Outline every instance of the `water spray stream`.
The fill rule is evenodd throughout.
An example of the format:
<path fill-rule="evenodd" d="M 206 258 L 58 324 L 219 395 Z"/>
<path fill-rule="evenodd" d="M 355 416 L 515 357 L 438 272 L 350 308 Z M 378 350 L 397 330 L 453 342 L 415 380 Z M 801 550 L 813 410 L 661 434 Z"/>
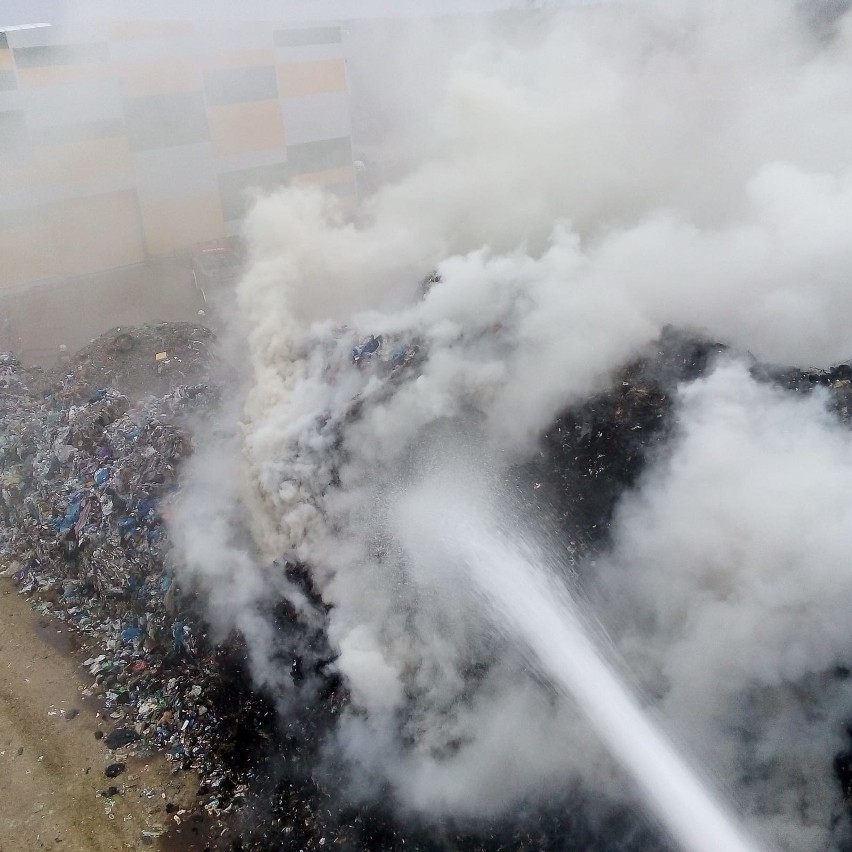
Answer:
<path fill-rule="evenodd" d="M 590 638 L 568 590 L 549 573 L 541 556 L 501 532 L 496 526 L 476 517 L 475 509 L 455 507 L 450 511 L 444 502 L 436 529 L 440 530 L 441 550 L 456 564 L 462 565 L 480 594 L 505 630 L 519 636 L 526 644 L 539 668 L 556 687 L 575 700 L 608 749 L 636 781 L 644 798 L 673 837 L 688 852 L 754 852 L 758 849 L 661 731 L 650 720 Z"/>

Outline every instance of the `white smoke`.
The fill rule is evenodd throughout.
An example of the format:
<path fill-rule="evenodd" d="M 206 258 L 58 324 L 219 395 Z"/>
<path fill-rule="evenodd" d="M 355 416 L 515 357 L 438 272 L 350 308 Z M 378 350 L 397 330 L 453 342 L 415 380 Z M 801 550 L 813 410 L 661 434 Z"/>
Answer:
<path fill-rule="evenodd" d="M 175 531 L 190 570 L 209 583 L 223 627 L 240 626 L 254 650 L 259 676 L 284 690 L 260 607 L 270 593 L 299 598 L 265 566 L 286 556 L 306 561 L 330 610 L 326 632 L 354 702 L 338 732 L 342 751 L 377 778 L 389 780 L 403 807 L 468 814 L 496 813 L 524 797 L 576 782 L 623 797 L 626 788 L 571 707 L 529 676 L 523 657 L 489 619 L 453 568 L 406 552 L 399 524 L 428 531 L 428 518 L 399 518 L 398 501 L 425 476 L 448 465 L 461 480 L 486 472 L 494 483 L 535 450 L 537 438 L 561 409 L 606 385 L 614 371 L 669 324 L 702 330 L 773 363 L 825 364 L 850 355 L 852 178 L 847 144 L 852 128 L 852 23 L 845 17 L 818 37 L 792 2 L 646 3 L 518 18 L 453 60 L 443 102 L 427 106 L 431 158 L 366 201 L 357 222 L 346 222 L 329 197 L 297 189 L 259 200 L 245 226 L 253 261 L 237 295 L 247 333 L 249 385 L 238 431 L 239 457 L 221 484 L 216 508 L 198 517 L 204 490 L 189 486 Z M 852 442 L 814 397 L 802 402 L 756 384 L 741 367 L 727 366 L 682 392 L 675 443 L 617 513 L 612 552 L 585 571 L 602 619 L 670 727 L 740 801 L 748 818 L 778 848 L 812 850 L 836 843 L 831 822 L 842 806 L 830 768 L 852 708 L 852 691 L 830 675 L 852 646 L 844 610 L 844 554 L 852 551 L 845 515 L 852 486 Z M 383 336 L 379 353 L 354 365 L 351 351 L 373 335 Z M 435 267 L 442 279 L 419 301 L 415 283 Z M 252 533 L 249 549 L 233 531 L 244 518 Z"/>
<path fill-rule="evenodd" d="M 754 382 L 742 365 L 727 365 L 681 391 L 681 423 L 672 456 L 647 474 L 640 491 L 623 500 L 616 522 L 616 544 L 612 554 L 597 567 L 607 618 L 624 654 L 655 692 L 665 715 L 705 765 L 722 778 L 761 778 L 760 784 L 742 783 L 739 796 L 749 809 L 771 825 L 771 836 L 780 848 L 821 849 L 836 793 L 830 769 L 833 757 L 845 746 L 844 726 L 852 711 L 852 690 L 834 672 L 848 661 L 852 631 L 843 606 L 850 592 L 848 515 L 852 490 L 852 433 L 827 411 L 821 394 L 804 398 Z"/>

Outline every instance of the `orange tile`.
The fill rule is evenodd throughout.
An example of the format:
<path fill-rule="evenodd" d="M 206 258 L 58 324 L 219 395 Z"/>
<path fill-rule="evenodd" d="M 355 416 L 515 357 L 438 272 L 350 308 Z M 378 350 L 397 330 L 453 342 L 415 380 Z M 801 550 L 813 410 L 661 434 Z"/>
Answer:
<path fill-rule="evenodd" d="M 208 108 L 208 120 L 214 153 L 219 156 L 251 151 L 284 148 L 285 138 L 280 106 L 277 100 L 264 100 L 212 107 Z"/>
<path fill-rule="evenodd" d="M 326 186 L 341 183 L 352 182 L 354 187 L 355 175 L 354 170 L 351 166 L 320 171 L 303 173 L 292 177 L 291 184 L 297 186 L 303 186 L 307 185 L 318 186 Z"/>
<path fill-rule="evenodd" d="M 106 177 L 129 176 L 133 174 L 133 165 L 128 139 L 122 136 L 83 140 L 59 144 L 41 146 L 36 152 L 37 168 L 44 183 L 81 183 Z"/>
<path fill-rule="evenodd" d="M 17 72 L 19 88 L 34 88 L 78 82 L 108 80 L 116 75 L 110 63 L 86 63 L 63 65 L 53 65 L 33 67 L 18 67 Z"/>
<path fill-rule="evenodd" d="M 0 169 L 0 192 L 18 189 L 40 187 L 52 184 L 82 183 L 106 177 L 130 176 L 133 172 L 132 159 L 127 138 L 122 136 L 83 140 L 57 144 L 47 144 L 33 148 L 31 159 L 27 165 Z"/>
<path fill-rule="evenodd" d="M 331 60 L 314 60 L 279 64 L 277 68 L 279 92 L 282 97 L 294 97 L 325 93 L 347 91 L 345 60 L 340 59 Z"/>

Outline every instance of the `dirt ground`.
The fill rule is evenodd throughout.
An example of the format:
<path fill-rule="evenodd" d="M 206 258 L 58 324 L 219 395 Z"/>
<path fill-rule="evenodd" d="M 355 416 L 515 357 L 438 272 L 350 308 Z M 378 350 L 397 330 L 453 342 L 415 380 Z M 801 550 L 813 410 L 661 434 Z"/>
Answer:
<path fill-rule="evenodd" d="M 191 773 L 173 771 L 163 758 L 126 758 L 107 749 L 94 731 L 111 732 L 113 725 L 102 715 L 95 699 L 81 699 L 84 673 L 70 650 L 69 639 L 61 625 L 36 614 L 7 578 L 0 578 L 0 852 L 32 852 L 50 850 L 65 852 L 112 852 L 116 850 L 151 848 L 192 850 L 204 848 L 200 826 L 185 815 L 179 827 L 180 810 L 193 802 L 198 783 Z M 104 775 L 105 767 L 119 761 L 126 763 L 126 771 L 112 780 Z M 183 837 L 159 837 L 166 828 Z"/>

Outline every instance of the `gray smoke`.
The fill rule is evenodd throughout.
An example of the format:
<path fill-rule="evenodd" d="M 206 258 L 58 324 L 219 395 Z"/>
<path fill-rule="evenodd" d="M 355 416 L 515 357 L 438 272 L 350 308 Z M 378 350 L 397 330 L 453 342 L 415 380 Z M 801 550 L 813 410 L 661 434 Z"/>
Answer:
<path fill-rule="evenodd" d="M 485 612 L 454 566 L 419 557 L 405 542 L 428 533 L 427 519 L 398 510 L 408 492 L 439 469 L 504 491 L 510 467 L 535 451 L 537 438 L 561 409 L 604 386 L 616 369 L 669 324 L 705 331 L 769 362 L 809 364 L 837 361 L 850 354 L 852 177 L 850 166 L 852 24 L 844 14 L 819 29 L 792 2 L 646 3 L 547 13 L 491 27 L 450 57 L 439 51 L 440 100 L 431 76 L 415 121 L 416 75 L 405 70 L 407 133 L 420 133 L 423 162 L 364 201 L 358 221 L 345 221 L 333 198 L 294 188 L 258 201 L 245 226 L 252 262 L 236 296 L 246 339 L 247 386 L 238 411 L 197 455 L 174 530 L 189 571 L 206 584 L 221 631 L 236 627 L 248 638 L 258 678 L 288 694 L 262 603 L 285 596 L 309 619 L 311 607 L 271 564 L 288 556 L 309 563 L 329 611 L 327 633 L 353 701 L 339 728 L 337 746 L 366 778 L 390 782 L 401 806 L 427 812 L 493 815 L 526 797 L 577 782 L 618 799 L 631 794 L 569 702 L 555 699 Z M 804 850 L 835 847 L 832 819 L 843 808 L 830 768 L 852 709 L 852 689 L 830 674 L 852 647 L 845 606 L 852 530 L 845 517 L 852 495 L 852 438 L 826 414 L 822 398 L 793 399 L 761 385 L 735 362 L 679 392 L 677 435 L 635 492 L 624 496 L 615 520 L 613 550 L 582 569 L 596 612 L 662 722 L 740 804 L 749 825 L 774 848 Z M 384 368 L 352 365 L 352 348 L 381 333 Z M 435 267 L 441 279 L 419 300 L 416 282 Z M 402 100 L 396 90 L 386 103 L 391 118 Z"/>

